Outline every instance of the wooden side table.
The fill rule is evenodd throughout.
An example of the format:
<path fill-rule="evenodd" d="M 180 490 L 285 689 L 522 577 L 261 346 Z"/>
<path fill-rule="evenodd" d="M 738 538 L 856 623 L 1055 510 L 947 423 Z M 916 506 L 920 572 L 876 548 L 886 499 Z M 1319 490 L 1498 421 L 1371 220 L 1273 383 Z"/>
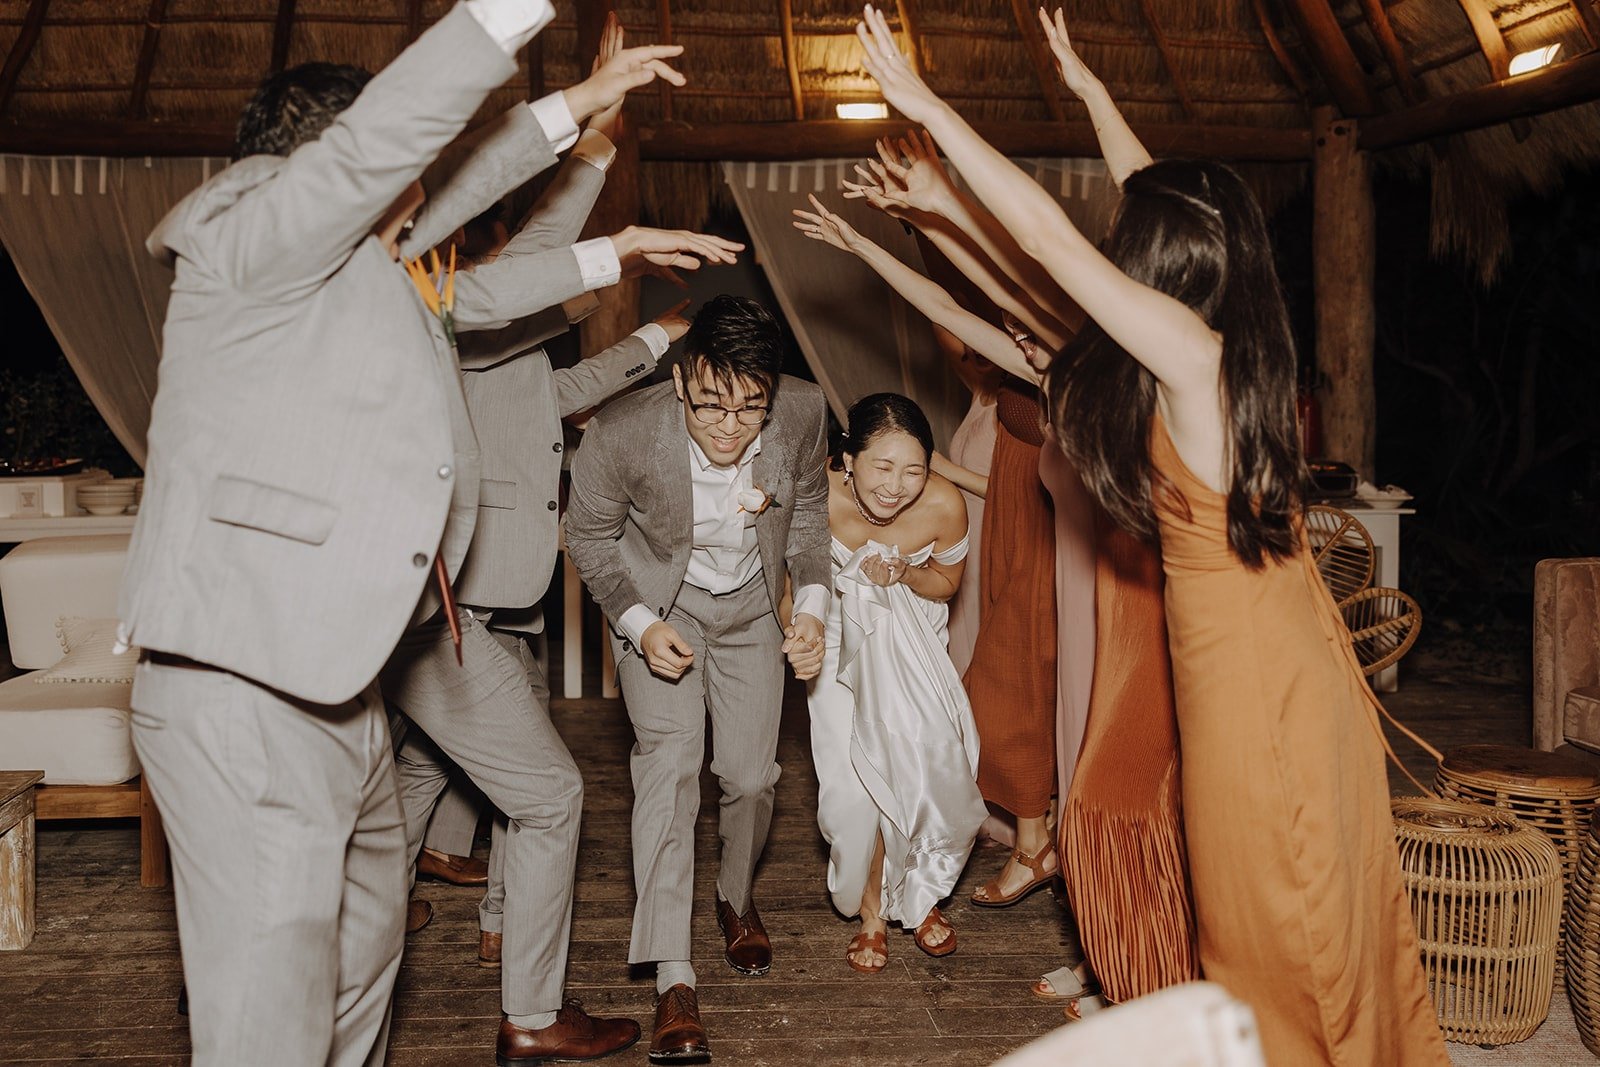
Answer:
<path fill-rule="evenodd" d="M 0 771 L 0 949 L 11 950 L 26 948 L 33 938 L 35 929 L 35 831 L 34 786 L 44 778 L 44 771 Z"/>

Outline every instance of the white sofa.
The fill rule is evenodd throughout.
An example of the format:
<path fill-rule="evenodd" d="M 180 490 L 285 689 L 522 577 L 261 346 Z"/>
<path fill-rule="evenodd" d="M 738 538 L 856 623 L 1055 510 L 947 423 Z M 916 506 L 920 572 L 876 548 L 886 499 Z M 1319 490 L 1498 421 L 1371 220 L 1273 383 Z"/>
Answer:
<path fill-rule="evenodd" d="M 149 887 L 166 884 L 166 842 L 154 803 L 145 789 L 129 731 L 131 684 L 70 682 L 39 684 L 35 678 L 63 658 L 56 623 L 63 616 L 112 619 L 129 540 L 126 534 L 42 538 L 21 544 L 0 559 L 0 591 L 12 661 L 26 672 L 0 683 L 0 769 L 44 770 L 45 776 L 35 795 L 38 819 L 138 818 L 141 824 L 141 883 Z"/>

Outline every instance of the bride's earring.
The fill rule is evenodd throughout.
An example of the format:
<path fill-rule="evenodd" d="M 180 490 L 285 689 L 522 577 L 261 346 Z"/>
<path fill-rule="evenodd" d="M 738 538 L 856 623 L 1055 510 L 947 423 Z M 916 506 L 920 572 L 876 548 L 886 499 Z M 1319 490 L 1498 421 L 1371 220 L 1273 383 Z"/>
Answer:
<path fill-rule="evenodd" d="M 847 483 L 851 481 L 853 474 L 850 468 L 846 468 L 844 472 L 843 480 Z"/>

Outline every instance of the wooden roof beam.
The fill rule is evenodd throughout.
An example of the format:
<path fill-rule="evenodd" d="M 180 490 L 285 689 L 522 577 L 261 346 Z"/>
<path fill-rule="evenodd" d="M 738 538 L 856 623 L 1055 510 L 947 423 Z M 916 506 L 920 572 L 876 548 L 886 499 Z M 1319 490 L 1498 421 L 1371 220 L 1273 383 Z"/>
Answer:
<path fill-rule="evenodd" d="M 127 112 L 128 118 L 136 120 L 147 118 L 148 113 L 148 93 L 154 62 L 168 0 L 151 0 L 147 17 Z"/>
<path fill-rule="evenodd" d="M 1252 0 L 1253 11 L 1267 45 L 1281 69 L 1303 98 L 1310 98 L 1310 81 L 1288 52 L 1274 26 L 1265 5 L 1265 0 Z"/>
<path fill-rule="evenodd" d="M 1600 47 L 1600 14 L 1595 9 L 1593 0 L 1570 0 L 1571 4 L 1579 18 L 1591 48 Z"/>
<path fill-rule="evenodd" d="M 1431 100 L 1403 110 L 1364 120 L 1360 127 L 1360 147 L 1371 150 L 1395 147 L 1520 119 L 1600 99 L 1600 53 L 1590 53 L 1537 71 Z"/>
<path fill-rule="evenodd" d="M 1348 117 L 1371 115 L 1377 111 L 1376 103 L 1364 72 L 1330 7 L 1329 0 L 1283 0 L 1297 18 L 1316 67 L 1342 113 Z"/>
<path fill-rule="evenodd" d="M 1054 120 L 1060 122 L 1067 121 L 1061 94 L 1061 83 L 1029 0 L 1012 0 L 1013 16 L 1030 57 L 1049 113 Z"/>
<path fill-rule="evenodd" d="M 295 12 L 296 0 L 279 0 L 272 40 L 269 73 L 276 73 L 286 68 Z"/>
<path fill-rule="evenodd" d="M 1388 17 L 1382 0 L 1361 0 L 1361 6 L 1369 28 L 1380 46 L 1395 83 L 1407 103 L 1417 103 L 1425 96 L 1410 67 L 1409 62 Z"/>
<path fill-rule="evenodd" d="M 1160 59 L 1171 80 L 1185 118 L 1192 122 L 1197 120 L 1193 104 L 1187 93 L 1158 20 L 1149 0 L 1140 0 L 1140 5 L 1144 19 L 1154 39 Z"/>
<path fill-rule="evenodd" d="M 919 77 L 924 77 L 925 59 L 921 37 L 917 32 L 912 0 L 896 0 L 896 7 L 899 21 L 908 43 L 907 55 L 913 70 Z"/>
<path fill-rule="evenodd" d="M 1503 81 L 1509 77 L 1509 66 L 1510 56 L 1503 37 L 1486 4 L 1481 0 L 1457 0 L 1467 18 L 1490 70 L 1492 80 L 1496 82 Z"/>
<path fill-rule="evenodd" d="M 679 123 L 639 128 L 641 158 L 647 160 L 711 161 L 730 160 L 802 160 L 870 155 L 878 138 L 905 136 L 915 127 L 903 120 L 862 121 L 816 120 L 801 122 L 719 124 L 694 127 Z M 183 123 L 146 121 L 24 125 L 0 124 L 0 151 L 34 154 L 102 154 L 112 156 L 228 155 L 235 133 L 230 123 Z M 1294 162 L 1310 159 L 1312 147 L 1308 128 L 1223 127 L 1184 123 L 1167 125 L 1135 124 L 1140 139 L 1156 155 L 1199 156 L 1251 161 Z M 1099 145 L 1090 122 L 1047 122 L 978 123 L 977 131 L 1003 152 L 1013 155 L 1095 156 Z"/>
<path fill-rule="evenodd" d="M 793 25 L 793 0 L 781 0 L 780 8 L 782 53 L 790 92 L 792 116 L 795 121 L 801 121 L 805 119 L 804 101 L 799 74 L 795 37 Z"/>
<path fill-rule="evenodd" d="M 48 0 L 31 0 L 17 37 L 0 70 L 0 115 L 4 114 L 17 85 L 21 73 L 38 41 L 48 6 Z"/>

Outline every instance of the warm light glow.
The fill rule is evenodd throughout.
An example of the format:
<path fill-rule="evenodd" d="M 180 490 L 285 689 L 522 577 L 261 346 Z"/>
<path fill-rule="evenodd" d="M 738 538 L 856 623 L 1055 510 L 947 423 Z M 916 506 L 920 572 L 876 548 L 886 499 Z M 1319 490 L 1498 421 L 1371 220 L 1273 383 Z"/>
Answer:
<path fill-rule="evenodd" d="M 1531 72 L 1550 65 L 1556 61 L 1562 49 L 1560 42 L 1540 48 L 1520 53 L 1511 59 L 1509 66 L 1509 75 L 1515 76 Z"/>
<path fill-rule="evenodd" d="M 843 103 L 836 105 L 836 116 L 841 119 L 864 120 L 884 119 L 888 118 L 888 108 L 886 103 Z"/>

